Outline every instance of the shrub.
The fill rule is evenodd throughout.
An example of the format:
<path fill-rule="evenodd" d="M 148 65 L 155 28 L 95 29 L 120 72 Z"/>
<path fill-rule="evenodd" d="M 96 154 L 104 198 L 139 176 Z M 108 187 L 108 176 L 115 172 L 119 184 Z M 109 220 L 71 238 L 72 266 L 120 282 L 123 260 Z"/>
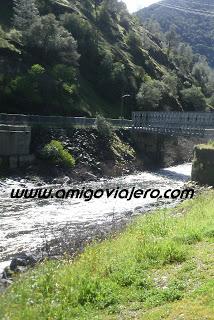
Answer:
<path fill-rule="evenodd" d="M 186 89 L 185 89 L 181 91 L 181 95 L 183 104 L 189 109 L 187 110 L 204 111 L 206 107 L 206 100 L 204 95 L 202 92 L 200 87 L 191 86 L 193 87 Z"/>
<path fill-rule="evenodd" d="M 100 135 L 106 139 L 109 139 L 111 141 L 113 137 L 113 128 L 111 124 L 102 116 L 101 115 L 97 115 L 96 120 L 96 126 L 98 131 Z"/>
<path fill-rule="evenodd" d="M 162 82 L 158 80 L 154 80 L 148 79 L 148 81 L 143 83 L 142 84 L 139 91 L 137 95 L 137 102 L 140 108 L 143 109 L 149 109 L 147 110 L 153 109 L 157 109 L 159 105 L 159 103 L 162 98 L 163 87 L 163 83 Z"/>
<path fill-rule="evenodd" d="M 62 143 L 56 140 L 52 140 L 50 143 L 45 145 L 42 151 L 42 155 L 44 159 L 46 159 L 55 164 L 60 164 L 70 168 L 74 167 L 75 163 L 75 159 L 73 157 L 69 152 L 64 149 Z"/>

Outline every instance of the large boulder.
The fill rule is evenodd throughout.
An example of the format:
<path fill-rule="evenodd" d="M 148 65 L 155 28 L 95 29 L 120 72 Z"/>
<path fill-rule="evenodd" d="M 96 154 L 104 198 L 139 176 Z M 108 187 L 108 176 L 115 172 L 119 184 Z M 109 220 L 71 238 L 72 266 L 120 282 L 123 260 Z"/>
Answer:
<path fill-rule="evenodd" d="M 210 143 L 211 144 L 203 145 L 199 145 L 194 148 L 194 156 L 192 170 L 192 180 L 193 180 L 201 184 L 206 185 L 214 186 L 214 144 Z"/>

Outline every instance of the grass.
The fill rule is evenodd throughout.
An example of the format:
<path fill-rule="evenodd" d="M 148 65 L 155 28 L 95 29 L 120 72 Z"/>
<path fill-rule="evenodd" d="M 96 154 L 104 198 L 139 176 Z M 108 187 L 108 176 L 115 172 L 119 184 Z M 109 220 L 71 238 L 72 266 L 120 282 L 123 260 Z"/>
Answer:
<path fill-rule="evenodd" d="M 19 275 L 16 281 L 3 295 L 0 300 L 0 320 L 42 320 L 101 319 L 105 320 L 124 319 L 158 320 L 162 319 L 173 320 L 214 320 L 214 282 L 213 278 L 214 270 L 214 191 L 208 191 L 196 199 L 187 201 L 173 209 L 161 210 L 136 219 L 126 230 L 108 240 L 90 246 L 74 261 L 69 261 L 66 257 L 61 261 L 46 261 L 23 275 Z"/>

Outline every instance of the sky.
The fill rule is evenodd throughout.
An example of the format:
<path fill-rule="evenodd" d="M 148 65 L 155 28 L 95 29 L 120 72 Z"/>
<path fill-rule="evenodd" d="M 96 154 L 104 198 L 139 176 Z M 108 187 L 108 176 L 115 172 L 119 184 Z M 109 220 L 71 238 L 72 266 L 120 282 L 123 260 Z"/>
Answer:
<path fill-rule="evenodd" d="M 126 4 L 128 9 L 130 12 L 134 12 L 142 8 L 150 5 L 156 2 L 161 1 L 159 0 L 123 0 Z"/>

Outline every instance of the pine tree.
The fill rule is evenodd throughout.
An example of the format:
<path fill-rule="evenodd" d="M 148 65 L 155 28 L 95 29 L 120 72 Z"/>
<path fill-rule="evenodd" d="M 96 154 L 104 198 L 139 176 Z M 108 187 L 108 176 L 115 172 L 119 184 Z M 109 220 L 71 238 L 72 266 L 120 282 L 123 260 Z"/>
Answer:
<path fill-rule="evenodd" d="M 14 16 L 13 20 L 15 28 L 21 31 L 27 31 L 32 24 L 39 18 L 39 12 L 35 2 L 35 0 L 14 0 Z"/>

